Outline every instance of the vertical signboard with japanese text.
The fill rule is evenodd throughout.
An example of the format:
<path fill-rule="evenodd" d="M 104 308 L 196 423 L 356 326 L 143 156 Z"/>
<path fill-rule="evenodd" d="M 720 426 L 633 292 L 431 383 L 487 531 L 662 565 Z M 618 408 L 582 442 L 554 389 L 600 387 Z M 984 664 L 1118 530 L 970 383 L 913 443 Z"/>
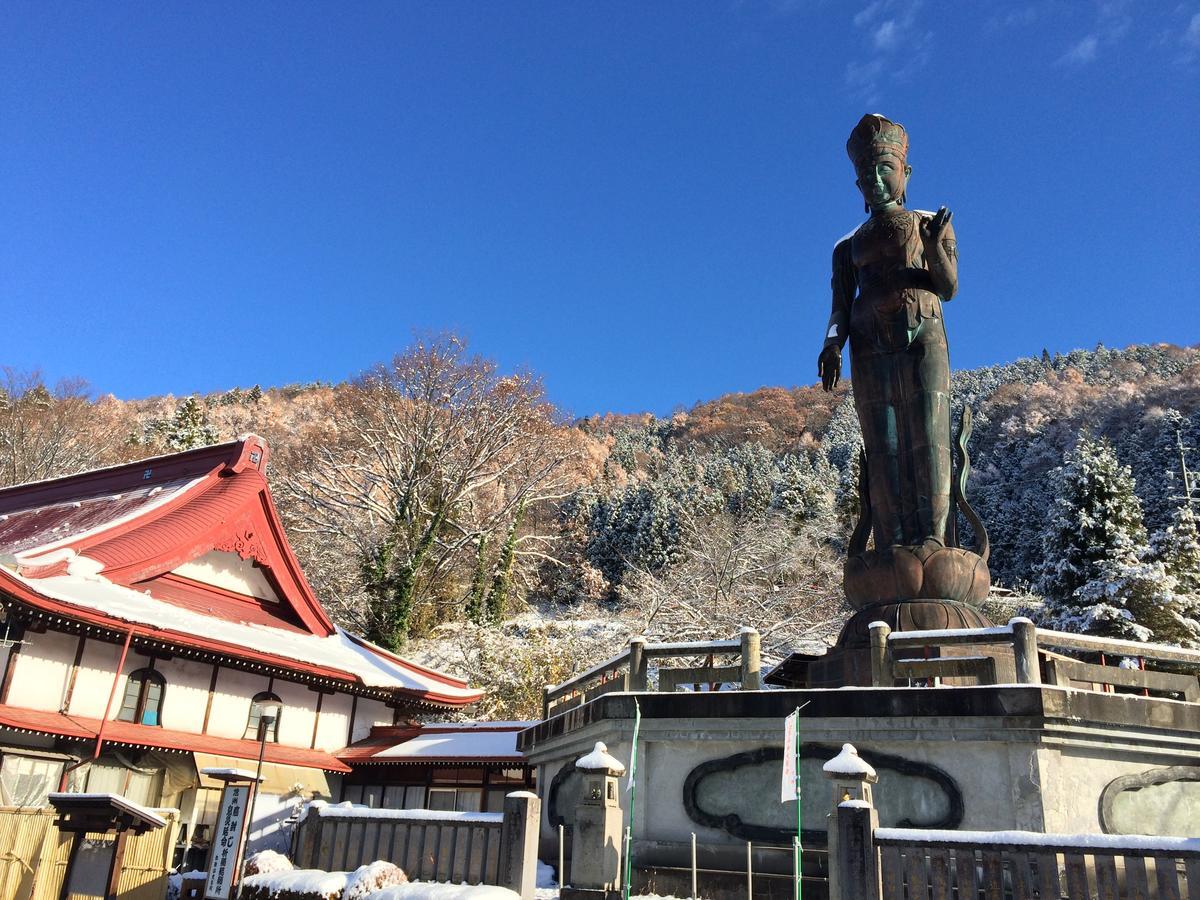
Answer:
<path fill-rule="evenodd" d="M 240 860 L 247 815 L 251 798 L 251 785 L 244 783 L 227 783 L 223 790 L 212 846 L 208 877 L 205 890 L 205 900 L 230 900 L 239 875 Z"/>

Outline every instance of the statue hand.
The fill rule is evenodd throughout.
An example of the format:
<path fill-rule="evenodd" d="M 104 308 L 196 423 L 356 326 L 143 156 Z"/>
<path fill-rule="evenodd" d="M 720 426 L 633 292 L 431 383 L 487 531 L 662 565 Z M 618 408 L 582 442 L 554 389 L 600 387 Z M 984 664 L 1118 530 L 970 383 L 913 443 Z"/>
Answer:
<path fill-rule="evenodd" d="M 924 237 L 928 240 L 935 242 L 940 240 L 945 229 L 953 217 L 953 213 L 944 206 L 938 210 L 931 220 L 923 220 L 921 229 Z"/>
<path fill-rule="evenodd" d="M 832 391 L 840 381 L 842 359 L 840 350 L 834 344 L 824 348 L 819 355 L 818 364 L 818 373 L 825 391 Z"/>

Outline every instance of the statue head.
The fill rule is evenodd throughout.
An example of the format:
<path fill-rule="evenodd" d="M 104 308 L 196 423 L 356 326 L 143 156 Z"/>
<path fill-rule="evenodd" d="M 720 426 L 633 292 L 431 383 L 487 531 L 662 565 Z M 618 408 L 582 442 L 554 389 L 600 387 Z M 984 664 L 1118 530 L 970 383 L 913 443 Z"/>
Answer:
<path fill-rule="evenodd" d="M 857 176 L 856 183 L 862 193 L 868 209 L 880 211 L 903 205 L 906 198 L 906 185 L 912 169 L 907 164 L 908 136 L 903 126 L 877 114 L 868 114 L 863 117 L 852 132 L 847 142 L 847 152 L 855 168 Z"/>

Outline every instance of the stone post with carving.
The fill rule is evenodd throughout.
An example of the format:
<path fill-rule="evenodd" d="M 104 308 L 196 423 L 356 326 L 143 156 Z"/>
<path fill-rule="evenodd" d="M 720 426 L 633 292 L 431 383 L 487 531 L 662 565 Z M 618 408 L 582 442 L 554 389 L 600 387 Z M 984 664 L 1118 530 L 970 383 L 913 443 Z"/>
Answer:
<path fill-rule="evenodd" d="M 618 779 L 625 771 L 625 766 L 609 754 L 604 743 L 597 742 L 592 751 L 576 761 L 576 768 L 582 776 L 582 789 L 576 810 L 570 869 L 572 884 L 561 891 L 561 900 L 609 900 L 620 896 L 623 829 L 623 813 L 620 805 Z"/>
<path fill-rule="evenodd" d="M 873 787 L 878 778 L 873 767 L 859 756 L 855 747 L 847 742 L 840 754 L 823 765 L 823 772 L 832 782 L 832 811 L 828 817 L 829 887 L 829 900 L 864 900 L 880 897 L 881 881 L 877 855 L 874 851 L 873 830 L 878 827 L 878 815 L 873 805 Z"/>

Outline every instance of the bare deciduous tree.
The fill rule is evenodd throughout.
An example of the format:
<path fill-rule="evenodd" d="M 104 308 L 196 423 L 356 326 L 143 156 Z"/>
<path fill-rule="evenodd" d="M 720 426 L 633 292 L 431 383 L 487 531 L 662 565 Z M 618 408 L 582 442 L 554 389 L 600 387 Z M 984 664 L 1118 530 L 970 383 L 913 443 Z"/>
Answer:
<path fill-rule="evenodd" d="M 501 536 L 488 543 L 500 546 L 519 509 L 528 510 L 513 555 L 522 559 L 554 560 L 554 533 L 543 526 L 537 507 L 565 497 L 573 480 L 571 463 L 580 453 L 579 438 L 562 427 L 539 382 L 528 375 L 500 376 L 493 362 L 469 354 L 462 340 L 450 335 L 419 342 L 387 364 L 378 365 L 340 393 L 327 439 L 304 447 L 281 486 L 297 516 L 296 528 L 354 549 L 370 606 L 371 637 L 393 647 L 405 639 L 416 603 L 459 603 L 458 575 L 473 568 L 480 536 Z"/>
<path fill-rule="evenodd" d="M 685 552 L 680 562 L 658 573 L 637 570 L 622 589 L 638 600 L 636 605 L 643 617 L 642 629 L 649 637 L 676 640 L 710 640 L 715 637 L 735 635 L 742 625 L 752 625 L 761 631 L 764 655 L 778 659 L 805 642 L 811 643 L 834 635 L 846 617 L 841 591 L 840 560 L 828 546 L 808 532 L 794 533 L 784 515 L 773 513 L 740 521 L 727 514 L 703 518 L 682 516 Z"/>
<path fill-rule="evenodd" d="M 105 453 L 105 442 L 96 438 L 86 386 L 82 381 L 61 381 L 51 390 L 38 372 L 24 373 L 5 367 L 0 375 L 0 486 L 18 484 L 77 472 L 100 463 Z"/>

